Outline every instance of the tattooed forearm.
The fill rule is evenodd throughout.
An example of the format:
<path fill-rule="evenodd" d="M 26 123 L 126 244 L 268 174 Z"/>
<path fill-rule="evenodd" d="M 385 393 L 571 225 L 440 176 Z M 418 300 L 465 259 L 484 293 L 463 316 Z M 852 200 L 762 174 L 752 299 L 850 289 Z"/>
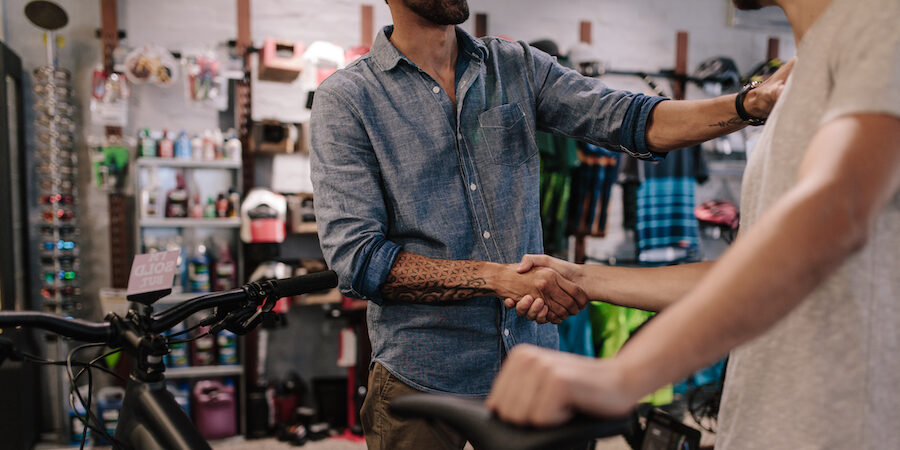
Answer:
<path fill-rule="evenodd" d="M 401 250 L 381 290 L 382 295 L 388 299 L 414 303 L 434 303 L 465 299 L 476 296 L 493 294 L 487 286 L 487 281 L 479 273 L 479 262 L 469 261 L 437 260 L 406 252 Z"/>
<path fill-rule="evenodd" d="M 744 123 L 740 117 L 733 117 L 726 121 L 720 121 L 716 123 L 710 124 L 709 123 L 708 127 L 715 127 L 726 128 L 737 125 L 741 125 Z"/>

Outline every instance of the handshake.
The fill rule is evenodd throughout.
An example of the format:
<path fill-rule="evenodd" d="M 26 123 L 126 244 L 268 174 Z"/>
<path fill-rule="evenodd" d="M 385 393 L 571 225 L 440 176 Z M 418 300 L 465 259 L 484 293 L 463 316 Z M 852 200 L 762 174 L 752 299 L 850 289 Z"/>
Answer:
<path fill-rule="evenodd" d="M 585 308 L 590 300 L 582 286 L 583 273 L 578 265 L 545 255 L 525 255 L 520 263 L 504 266 L 498 269 L 498 274 L 494 279 L 495 285 L 494 290 L 497 296 L 504 299 L 504 305 L 508 308 L 515 308 L 518 315 L 541 324 L 549 322 L 558 324 L 571 315 L 575 315 Z"/>

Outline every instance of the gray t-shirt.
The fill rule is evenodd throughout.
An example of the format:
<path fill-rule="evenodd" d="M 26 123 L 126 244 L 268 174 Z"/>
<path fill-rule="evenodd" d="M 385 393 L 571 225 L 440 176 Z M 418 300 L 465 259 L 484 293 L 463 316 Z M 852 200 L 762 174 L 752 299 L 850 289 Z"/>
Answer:
<path fill-rule="evenodd" d="M 726 385 L 721 407 L 717 443 L 718 449 L 869 449 L 900 448 L 900 192 L 881 212 L 865 247 L 846 262 L 794 310 L 763 335 L 732 352 L 728 365 Z M 797 171 L 812 138 L 821 125 L 839 116 L 857 113 L 884 113 L 900 117 L 900 0 L 834 0 L 798 45 L 797 65 L 748 162 L 742 192 L 742 233 L 750 232 L 767 210 L 796 184 Z M 872 152 L 889 150 L 875 147 Z"/>

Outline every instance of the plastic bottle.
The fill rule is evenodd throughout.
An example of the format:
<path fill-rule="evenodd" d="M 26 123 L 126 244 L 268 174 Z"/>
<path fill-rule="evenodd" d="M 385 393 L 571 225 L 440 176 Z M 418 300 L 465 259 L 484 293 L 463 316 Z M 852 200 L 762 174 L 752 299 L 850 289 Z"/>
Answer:
<path fill-rule="evenodd" d="M 158 217 L 160 212 L 158 190 L 159 190 L 157 176 L 157 172 L 154 167 L 150 172 L 148 185 L 143 188 L 141 192 L 141 211 L 142 217 Z"/>
<path fill-rule="evenodd" d="M 123 403 L 125 392 L 123 388 L 116 386 L 108 386 L 100 389 L 97 394 L 98 410 L 105 429 L 110 436 L 115 435 L 115 430 L 119 420 L 120 413 Z M 101 443 L 109 445 L 104 437 L 98 436 Z"/>
<path fill-rule="evenodd" d="M 218 365 L 234 365 L 238 364 L 237 349 L 237 336 L 233 333 L 227 330 L 223 330 L 217 335 L 218 358 Z"/>
<path fill-rule="evenodd" d="M 170 158 L 174 157 L 174 142 L 171 134 L 167 130 L 163 130 L 163 134 L 161 138 L 158 143 L 158 151 L 159 157 L 166 158 Z"/>
<path fill-rule="evenodd" d="M 192 152 L 192 159 L 197 160 L 204 160 L 203 141 L 202 136 L 196 135 L 190 139 L 190 143 Z"/>
<path fill-rule="evenodd" d="M 208 197 L 207 205 L 205 206 L 204 215 L 205 218 L 216 218 L 216 206 L 212 198 L 213 197 Z"/>
<path fill-rule="evenodd" d="M 189 366 L 189 361 L 188 348 L 186 343 L 176 343 L 169 345 L 170 352 L 166 355 L 164 361 L 167 368 L 181 368 Z M 182 332 L 186 329 L 183 323 L 180 323 L 171 329 L 169 334 L 177 334 Z M 183 339 L 185 337 L 180 335 L 179 339 Z"/>
<path fill-rule="evenodd" d="M 233 161 L 241 161 L 242 146 L 241 142 L 238 138 L 235 131 L 231 130 L 229 134 L 229 138 L 225 141 L 225 151 L 226 159 Z"/>
<path fill-rule="evenodd" d="M 235 435 L 237 431 L 236 425 L 237 423 L 235 391 L 234 386 L 212 380 L 200 380 L 195 385 L 192 392 L 193 408 L 193 418 L 198 430 L 206 440 L 221 439 Z"/>
<path fill-rule="evenodd" d="M 227 217 L 228 211 L 228 205 L 229 203 L 224 194 L 220 193 L 217 198 L 215 206 L 216 206 L 216 217 L 222 218 Z"/>
<path fill-rule="evenodd" d="M 204 366 L 215 365 L 216 361 L 215 352 L 215 338 L 212 336 L 206 335 L 192 342 L 192 366 Z M 200 327 L 198 331 L 202 334 L 209 332 L 209 327 Z"/>
<path fill-rule="evenodd" d="M 176 262 L 177 268 L 177 273 L 174 282 L 173 289 L 173 293 L 179 293 L 183 292 L 187 283 L 187 262 L 186 251 L 182 244 L 182 236 L 178 235 L 171 238 L 165 243 L 165 250 L 179 250 L 179 255 Z"/>
<path fill-rule="evenodd" d="M 67 402 L 70 426 L 69 428 L 71 432 L 70 437 L 70 444 L 75 445 L 79 445 L 82 439 L 82 434 L 84 430 L 84 424 L 77 416 L 85 417 L 86 409 L 74 392 L 70 394 L 72 402 Z M 87 399 L 88 391 L 86 386 L 81 386 L 79 389 L 82 398 Z M 88 428 L 87 433 L 86 442 L 91 442 L 92 431 Z M 71 409 L 74 404 L 75 410 Z M 76 416 L 76 410 L 78 414 Z"/>
<path fill-rule="evenodd" d="M 203 160 L 211 161 L 216 159 L 216 144 L 213 132 L 208 129 L 204 131 L 202 140 L 203 156 Z"/>
<path fill-rule="evenodd" d="M 218 259 L 215 264 L 215 282 L 214 291 L 221 291 L 228 290 L 236 287 L 236 283 L 235 274 L 236 276 L 235 264 L 230 252 L 228 245 L 220 245 Z"/>
<path fill-rule="evenodd" d="M 227 217 L 237 217 L 239 209 L 240 195 L 232 188 L 230 188 L 228 194 L 228 204 Z"/>
<path fill-rule="evenodd" d="M 176 187 L 169 192 L 167 196 L 166 209 L 166 217 L 177 218 L 183 218 L 188 216 L 188 193 L 185 187 L 184 177 L 182 173 L 178 173 L 176 176 Z"/>
<path fill-rule="evenodd" d="M 212 131 L 212 136 L 215 153 L 216 159 L 220 159 L 224 158 L 224 144 L 225 140 L 221 129 L 217 128 Z"/>
<path fill-rule="evenodd" d="M 195 193 L 193 199 L 192 205 L 190 207 L 190 218 L 204 218 L 204 207 L 200 199 L 199 194 Z"/>
<path fill-rule="evenodd" d="M 186 131 L 182 130 L 178 138 L 174 143 L 174 155 L 176 158 L 187 159 L 191 159 L 192 154 L 191 141 L 187 135 Z"/>
<path fill-rule="evenodd" d="M 205 245 L 199 244 L 196 249 L 190 260 L 188 270 L 188 280 L 190 292 L 206 292 L 210 291 L 209 256 Z"/>
<path fill-rule="evenodd" d="M 145 128 L 139 134 L 139 143 L 140 153 L 141 157 L 156 157 L 157 155 L 156 140 L 152 137 L 149 129 Z"/>

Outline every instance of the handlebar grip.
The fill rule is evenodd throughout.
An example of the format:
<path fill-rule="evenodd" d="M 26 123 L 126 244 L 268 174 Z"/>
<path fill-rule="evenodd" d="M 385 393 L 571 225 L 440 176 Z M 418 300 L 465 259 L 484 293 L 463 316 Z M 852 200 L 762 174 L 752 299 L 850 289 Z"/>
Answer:
<path fill-rule="evenodd" d="M 286 297 L 317 291 L 328 289 L 336 287 L 338 283 L 338 279 L 337 274 L 333 271 L 330 270 L 321 272 L 289 278 L 274 280 L 275 298 Z"/>
<path fill-rule="evenodd" d="M 94 343 L 105 342 L 110 342 L 114 336 L 114 331 L 110 323 L 94 322 L 60 316 L 46 312 L 34 311 L 5 311 L 0 313 L 0 329 L 15 327 L 26 327 L 39 328 L 81 341 Z"/>

